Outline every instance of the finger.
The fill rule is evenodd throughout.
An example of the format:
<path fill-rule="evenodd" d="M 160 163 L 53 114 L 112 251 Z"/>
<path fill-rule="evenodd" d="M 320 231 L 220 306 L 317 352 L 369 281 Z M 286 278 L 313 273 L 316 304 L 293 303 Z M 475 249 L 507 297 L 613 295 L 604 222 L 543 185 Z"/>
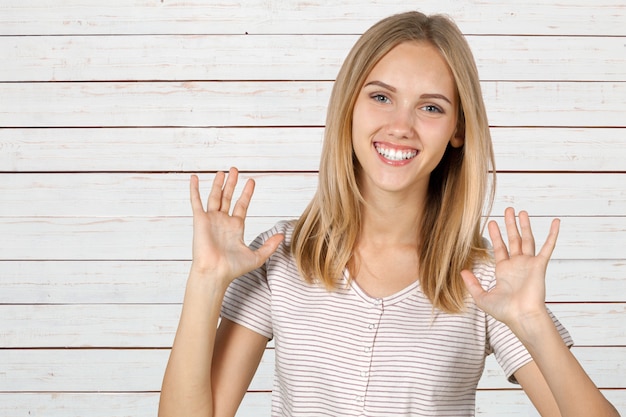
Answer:
<path fill-rule="evenodd" d="M 218 171 L 216 174 L 212 184 L 212 187 L 208 197 L 207 207 L 207 211 L 213 211 L 220 210 L 221 204 L 222 187 L 224 183 L 225 175 L 223 171 Z"/>
<path fill-rule="evenodd" d="M 256 264 L 255 268 L 260 267 L 276 250 L 284 238 L 284 234 L 276 234 L 267 239 L 264 244 L 260 247 L 254 252 L 256 256 Z"/>
<path fill-rule="evenodd" d="M 522 253 L 533 256 L 535 255 L 535 240 L 532 231 L 530 223 L 529 214 L 525 211 L 520 211 L 518 215 L 521 233 L 521 237 Z"/>
<path fill-rule="evenodd" d="M 461 275 L 465 285 L 468 291 L 478 306 L 481 307 L 481 305 L 483 298 L 487 292 L 483 289 L 475 275 L 471 271 L 467 270 L 462 270 Z"/>
<path fill-rule="evenodd" d="M 550 230 L 547 238 L 540 251 L 538 256 L 544 257 L 548 261 L 552 255 L 553 252 L 556 245 L 560 227 L 560 219 L 554 219 L 551 224 Z"/>
<path fill-rule="evenodd" d="M 229 172 L 228 177 L 222 191 L 221 199 L 221 203 L 220 210 L 226 213 L 228 213 L 230 209 L 232 199 L 234 192 L 238 179 L 238 170 L 235 168 L 230 168 Z"/>
<path fill-rule="evenodd" d="M 508 250 L 505 244 L 501 234 L 500 229 L 496 221 L 490 221 L 488 225 L 488 229 L 491 240 L 493 245 L 494 255 L 496 262 L 503 260 L 509 259 L 509 255 Z"/>
<path fill-rule="evenodd" d="M 192 208 L 192 212 L 195 214 L 201 211 L 203 212 L 204 210 L 200 196 L 199 189 L 199 180 L 196 175 L 192 175 L 190 179 L 190 200 Z"/>
<path fill-rule="evenodd" d="M 248 179 L 245 185 L 241 195 L 237 201 L 234 207 L 233 212 L 233 216 L 244 218 L 247 216 L 247 212 L 252 196 L 254 192 L 255 185 L 255 181 L 252 179 Z"/>
<path fill-rule="evenodd" d="M 509 207 L 505 211 L 505 225 L 509 246 L 509 252 L 510 256 L 518 255 L 522 253 L 522 246 L 521 237 L 517 225 L 514 209 Z"/>

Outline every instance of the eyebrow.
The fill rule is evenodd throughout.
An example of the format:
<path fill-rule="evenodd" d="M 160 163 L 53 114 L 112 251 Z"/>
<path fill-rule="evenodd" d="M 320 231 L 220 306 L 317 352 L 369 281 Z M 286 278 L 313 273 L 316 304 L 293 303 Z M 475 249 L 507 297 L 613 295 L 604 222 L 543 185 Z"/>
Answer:
<path fill-rule="evenodd" d="M 425 99 L 441 99 L 447 102 L 452 105 L 451 101 L 444 95 L 440 94 L 422 94 L 420 97 L 420 98 Z"/>
<path fill-rule="evenodd" d="M 426 94 L 422 94 L 419 98 L 426 99 L 441 99 L 451 104 L 452 104 L 450 100 L 444 95 L 436 93 L 430 93 Z M 365 85 L 365 87 L 372 85 L 376 85 L 395 93 L 397 90 L 396 88 L 384 82 L 375 80 L 370 82 Z"/>

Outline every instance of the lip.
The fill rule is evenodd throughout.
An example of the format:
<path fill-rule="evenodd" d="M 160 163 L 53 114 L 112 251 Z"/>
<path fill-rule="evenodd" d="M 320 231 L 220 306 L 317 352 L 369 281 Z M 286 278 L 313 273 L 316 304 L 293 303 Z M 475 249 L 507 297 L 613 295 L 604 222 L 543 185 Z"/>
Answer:
<path fill-rule="evenodd" d="M 385 164 L 395 166 L 403 166 L 408 164 L 414 160 L 417 155 L 418 157 L 420 150 L 413 147 L 393 144 L 385 142 L 374 142 L 373 145 L 374 151 L 377 155 Z M 387 150 L 393 150 L 397 152 L 402 152 L 405 156 L 406 159 L 389 159 L 380 153 L 379 150 L 380 148 Z M 406 157 L 409 155 L 413 155 L 407 158 Z"/>

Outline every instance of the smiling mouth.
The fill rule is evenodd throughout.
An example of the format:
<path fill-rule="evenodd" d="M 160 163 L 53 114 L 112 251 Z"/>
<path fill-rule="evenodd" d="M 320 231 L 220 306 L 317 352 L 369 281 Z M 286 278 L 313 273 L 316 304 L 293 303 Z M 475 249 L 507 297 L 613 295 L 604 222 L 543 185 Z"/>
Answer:
<path fill-rule="evenodd" d="M 411 159 L 417 156 L 418 152 L 416 149 L 395 149 L 387 147 L 379 143 L 375 143 L 374 146 L 377 152 L 386 159 L 392 161 L 403 161 Z"/>

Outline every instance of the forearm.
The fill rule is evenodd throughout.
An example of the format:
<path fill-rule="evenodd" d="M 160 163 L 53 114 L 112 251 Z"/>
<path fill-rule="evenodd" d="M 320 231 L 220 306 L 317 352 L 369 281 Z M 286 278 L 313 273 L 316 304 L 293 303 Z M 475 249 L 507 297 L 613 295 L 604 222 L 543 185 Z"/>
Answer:
<path fill-rule="evenodd" d="M 603 396 L 565 344 L 548 313 L 524 321 L 512 327 L 513 330 L 527 348 L 545 379 L 555 399 L 563 417 L 582 416 L 619 416 L 615 409 Z"/>
<path fill-rule="evenodd" d="M 159 417 L 178 416 L 213 416 L 213 402 L 211 386 L 211 367 L 217 326 L 225 289 L 216 284 L 216 280 L 206 279 L 198 273 L 192 271 L 188 279 L 180 321 L 164 377 L 159 407 Z"/>

